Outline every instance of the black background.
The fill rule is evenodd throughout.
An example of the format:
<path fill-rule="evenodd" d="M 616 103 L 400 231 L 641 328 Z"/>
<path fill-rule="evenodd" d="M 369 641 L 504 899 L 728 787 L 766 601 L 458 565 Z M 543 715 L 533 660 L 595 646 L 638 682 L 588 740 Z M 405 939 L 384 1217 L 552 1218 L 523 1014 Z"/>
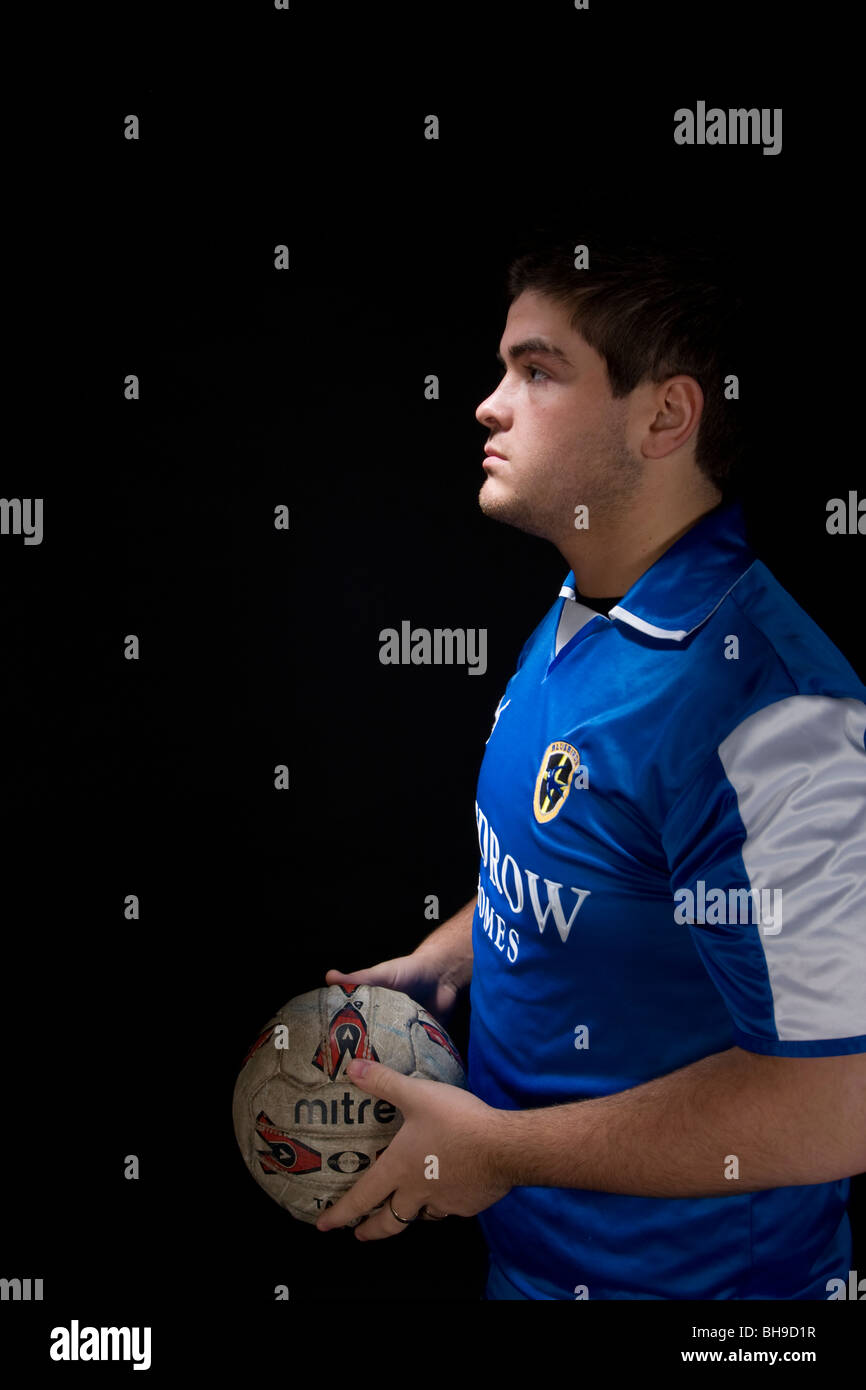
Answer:
<path fill-rule="evenodd" d="M 287 998 L 323 983 L 328 967 L 351 970 L 412 949 L 430 929 L 423 903 L 437 893 L 443 922 L 473 894 L 476 878 L 474 782 L 495 709 L 523 642 L 554 599 L 568 567 L 552 546 L 485 519 L 477 504 L 485 430 L 473 413 L 495 383 L 507 261 L 536 225 L 603 213 L 615 224 L 725 239 L 748 291 L 752 326 L 741 378 L 755 446 L 745 502 L 754 548 L 863 675 L 866 653 L 854 620 L 855 538 L 826 535 L 826 501 L 855 487 L 862 469 L 826 398 L 831 314 L 845 316 L 845 199 L 801 96 L 781 89 L 773 68 L 710 70 L 707 34 L 691 68 L 657 59 L 665 28 L 627 31 L 621 6 L 581 13 L 551 3 L 516 7 L 442 8 L 426 24 L 406 10 L 293 6 L 288 15 L 260 7 L 219 20 L 220 57 L 193 44 L 180 56 L 171 17 L 140 16 L 111 31 L 112 61 L 69 84 L 58 140 L 39 140 L 57 119 L 31 107 L 33 201 L 21 204 L 11 268 L 27 285 L 27 309 L 6 383 L 26 440 L 4 467 L 3 495 L 45 497 L 45 541 L 37 548 L 3 537 L 5 1014 L 4 1274 L 45 1278 L 46 1304 L 15 1311 L 20 1350 L 30 1356 L 29 1320 L 147 1323 L 184 1353 L 204 1321 L 243 1359 L 278 1322 L 272 1288 L 284 1282 L 294 1303 L 396 1302 L 478 1302 L 487 1264 L 477 1223 L 452 1220 L 370 1245 L 294 1223 L 246 1175 L 231 1130 L 231 1095 L 240 1060 L 260 1026 Z M 784 108 L 784 149 L 675 147 L 673 110 L 696 103 Z M 407 618 L 416 626 L 488 629 L 488 669 L 381 666 L 378 632 Z M 863 1177 L 853 1182 L 854 1267 L 865 1271 Z M 465 1055 L 469 1015 L 464 1007 L 451 1030 Z M 123 1157 L 140 1155 L 141 1181 L 123 1180 Z M 140 375 L 142 400 L 123 400 L 123 378 Z M 291 791 L 273 790 L 275 764 L 289 764 Z M 140 895 L 141 921 L 123 919 L 125 894 Z M 273 269 L 275 244 L 290 245 L 291 270 Z M 140 116 L 141 140 L 123 139 L 124 116 Z M 140 636 L 141 660 L 123 660 L 127 633 Z M 290 506 L 290 531 L 274 531 L 273 508 Z M 827 220 L 805 274 L 802 246 Z M 423 379 L 440 376 L 441 400 L 424 400 Z M 439 141 L 422 138 L 428 113 L 441 120 Z"/>

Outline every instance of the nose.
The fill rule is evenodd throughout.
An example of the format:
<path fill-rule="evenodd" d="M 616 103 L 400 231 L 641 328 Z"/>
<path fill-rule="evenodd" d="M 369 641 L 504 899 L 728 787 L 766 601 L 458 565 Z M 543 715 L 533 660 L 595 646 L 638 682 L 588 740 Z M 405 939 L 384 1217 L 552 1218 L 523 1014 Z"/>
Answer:
<path fill-rule="evenodd" d="M 476 421 L 488 428 L 503 428 L 502 422 L 504 413 L 502 403 L 498 400 L 499 389 L 498 387 L 480 403 L 475 412 Z"/>

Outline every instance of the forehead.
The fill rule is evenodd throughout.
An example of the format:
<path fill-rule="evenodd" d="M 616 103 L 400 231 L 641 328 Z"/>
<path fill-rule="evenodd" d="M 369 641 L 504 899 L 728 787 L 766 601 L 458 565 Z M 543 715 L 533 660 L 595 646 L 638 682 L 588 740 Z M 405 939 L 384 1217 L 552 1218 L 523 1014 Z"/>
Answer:
<path fill-rule="evenodd" d="M 569 322 L 569 314 L 564 306 L 550 298 L 534 291 L 524 291 L 513 300 L 509 307 L 506 322 L 506 329 L 519 325 L 521 329 L 535 323 L 541 332 L 546 328 L 549 333 L 573 334 Z"/>
<path fill-rule="evenodd" d="M 592 354 L 592 350 L 576 330 L 571 327 L 569 312 L 562 304 L 536 292 L 524 291 L 510 304 L 498 354 L 502 361 L 502 353 L 513 357 L 515 348 L 520 348 L 522 356 L 531 351 L 542 355 L 546 349 L 554 349 L 553 357 L 563 354 L 570 363 Z"/>

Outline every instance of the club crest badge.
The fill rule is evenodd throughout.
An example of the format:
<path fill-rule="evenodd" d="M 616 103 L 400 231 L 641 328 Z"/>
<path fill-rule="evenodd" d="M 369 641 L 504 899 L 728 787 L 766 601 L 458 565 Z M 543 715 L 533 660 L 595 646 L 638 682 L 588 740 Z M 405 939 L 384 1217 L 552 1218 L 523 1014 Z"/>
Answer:
<path fill-rule="evenodd" d="M 577 749 L 565 741 L 555 741 L 548 746 L 542 758 L 535 786 L 533 808 L 536 821 L 542 823 L 552 820 L 560 811 L 571 790 L 573 780 L 580 767 L 580 756 Z"/>

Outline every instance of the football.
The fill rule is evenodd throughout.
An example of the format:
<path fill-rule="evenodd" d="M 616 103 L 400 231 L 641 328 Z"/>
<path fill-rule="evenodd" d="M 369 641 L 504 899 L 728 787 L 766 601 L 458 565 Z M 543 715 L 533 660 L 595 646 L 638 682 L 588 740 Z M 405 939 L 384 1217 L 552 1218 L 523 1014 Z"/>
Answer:
<path fill-rule="evenodd" d="M 466 1088 L 465 1070 L 458 1051 L 440 1023 L 402 992 L 366 985 L 333 985 L 293 997 L 264 1027 L 244 1058 L 233 1092 L 234 1131 L 246 1166 L 260 1187 L 295 1218 L 313 1224 L 324 1209 L 340 1198 L 387 1147 L 404 1119 L 394 1106 L 354 1086 L 344 1073 L 352 1058 L 370 1058 L 402 1073 Z"/>

